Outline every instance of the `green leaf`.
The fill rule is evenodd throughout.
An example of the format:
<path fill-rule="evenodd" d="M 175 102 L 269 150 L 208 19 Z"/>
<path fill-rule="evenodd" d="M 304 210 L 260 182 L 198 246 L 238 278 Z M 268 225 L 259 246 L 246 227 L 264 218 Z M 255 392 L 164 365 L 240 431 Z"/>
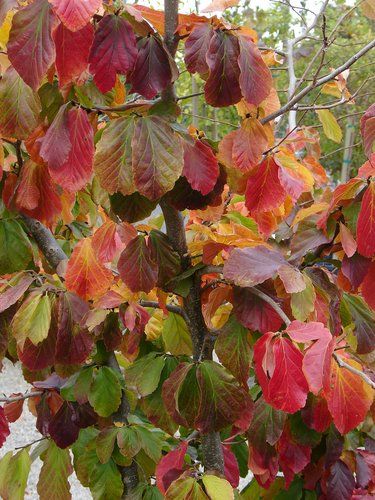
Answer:
<path fill-rule="evenodd" d="M 186 476 L 181 476 L 176 480 L 172 482 L 167 491 L 165 495 L 166 500 L 188 499 L 191 500 L 207 500 L 207 496 L 206 496 L 198 482 L 192 477 Z"/>
<path fill-rule="evenodd" d="M 248 431 L 251 442 L 258 449 L 264 449 L 265 443 L 269 443 L 273 447 L 279 439 L 282 433 L 287 416 L 287 413 L 277 410 L 270 405 L 266 403 L 263 397 L 256 400 L 253 418 L 250 427 Z"/>
<path fill-rule="evenodd" d="M 229 319 L 222 329 L 215 343 L 215 351 L 221 363 L 234 374 L 239 381 L 246 385 L 249 375 L 249 370 L 252 357 L 252 352 L 250 344 L 250 339 L 251 335 L 249 331 L 240 324 L 236 319 L 234 315 L 231 315 Z"/>
<path fill-rule="evenodd" d="M 114 447 L 119 429 L 115 427 L 109 427 L 111 428 L 106 428 L 101 431 L 96 440 L 96 452 L 99 459 L 102 464 L 107 463 L 111 457 Z"/>
<path fill-rule="evenodd" d="M 136 432 L 138 436 L 139 442 L 141 443 L 141 447 L 150 458 L 157 464 L 161 457 L 161 453 L 163 442 L 160 437 L 160 433 L 152 431 L 142 426 L 136 426 Z"/>
<path fill-rule="evenodd" d="M 18 221 L 9 219 L 8 220 L 2 219 L 0 222 L 0 275 L 11 273 L 26 269 L 32 258 L 32 249 L 31 244 L 26 234 Z"/>
<path fill-rule="evenodd" d="M 41 457 L 43 464 L 39 477 L 37 488 L 41 500 L 69 500 L 71 497 L 68 477 L 72 474 L 73 470 L 71 464 L 69 449 L 61 449 L 50 439 L 47 450 L 43 453 Z"/>
<path fill-rule="evenodd" d="M 139 452 L 141 448 L 141 443 L 138 435 L 135 428 L 131 426 L 126 426 L 119 429 L 117 436 L 117 443 L 121 453 L 126 457 L 131 458 Z"/>
<path fill-rule="evenodd" d="M 51 303 L 48 295 L 44 295 L 40 293 L 29 295 L 18 310 L 13 319 L 11 325 L 12 333 L 15 338 L 22 349 L 25 341 L 28 337 L 35 346 L 46 338 L 47 338 L 51 322 Z"/>
<path fill-rule="evenodd" d="M 80 430 L 79 436 L 76 442 L 72 445 L 72 449 L 74 457 L 74 469 L 82 485 L 88 487 L 89 485 L 89 480 L 91 472 L 99 460 L 96 453 L 96 439 L 99 433 L 99 430 L 91 427 Z"/>
<path fill-rule="evenodd" d="M 0 470 L 0 493 L 4 500 L 23 500 L 31 465 L 31 460 L 27 449 L 23 449 L 11 457 L 11 453 L 6 454 L 1 463 Z"/>
<path fill-rule="evenodd" d="M 306 284 L 306 288 L 303 291 L 291 294 L 291 305 L 292 311 L 294 318 L 302 322 L 307 320 L 309 316 L 315 309 L 315 300 L 316 296 L 314 287 L 310 278 L 303 273 L 303 277 Z"/>
<path fill-rule="evenodd" d="M 111 459 L 106 464 L 97 464 L 92 471 L 90 478 L 90 484 L 89 486 L 94 500 L 118 500 L 122 498 L 123 488 L 124 488 L 120 472 L 115 462 Z"/>
<path fill-rule="evenodd" d="M 113 414 L 119 407 L 121 400 L 122 390 L 118 378 L 111 368 L 103 366 L 98 369 L 89 391 L 88 398 L 90 403 L 98 414 L 103 417 L 107 417 Z"/>
<path fill-rule="evenodd" d="M 162 336 L 165 348 L 165 351 L 177 356 L 180 355 L 192 355 L 192 342 L 185 320 L 181 315 L 170 312 L 167 318 L 163 321 Z"/>
<path fill-rule="evenodd" d="M 136 360 L 126 371 L 126 380 L 129 388 L 134 387 L 140 396 L 144 397 L 154 392 L 158 385 L 159 384 L 160 376 L 164 366 L 164 360 L 163 356 L 157 356 L 155 352 L 152 352 Z"/>
<path fill-rule="evenodd" d="M 202 481 L 204 485 L 205 489 L 211 500 L 220 500 L 224 499 L 229 500 L 234 499 L 233 489 L 229 482 L 225 479 L 216 476 L 211 474 L 204 474 L 202 477 Z"/>

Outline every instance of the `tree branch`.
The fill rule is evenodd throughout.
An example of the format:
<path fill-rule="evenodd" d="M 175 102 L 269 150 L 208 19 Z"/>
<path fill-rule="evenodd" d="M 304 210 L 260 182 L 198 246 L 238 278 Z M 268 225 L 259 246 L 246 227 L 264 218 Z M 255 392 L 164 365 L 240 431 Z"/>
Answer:
<path fill-rule="evenodd" d="M 186 316 L 185 311 L 180 307 L 176 305 L 172 304 L 166 304 L 166 309 L 171 312 L 179 315 L 183 317 L 184 319 Z M 158 302 L 154 301 L 142 300 L 140 300 L 140 305 L 143 307 L 147 307 L 161 309 L 161 307 Z"/>
<path fill-rule="evenodd" d="M 43 391 L 33 391 L 35 392 L 30 392 L 17 396 L 4 397 L 0 398 L 0 403 L 10 403 L 20 401 L 22 401 L 29 398 L 40 396 L 43 394 Z"/>
<path fill-rule="evenodd" d="M 334 352 L 333 356 L 341 368 L 344 368 L 363 379 L 364 381 L 374 389 L 375 389 L 375 382 L 374 382 L 363 372 L 359 370 L 347 363 L 335 353 Z"/>
<path fill-rule="evenodd" d="M 287 112 L 304 97 L 310 92 L 314 89 L 326 83 L 331 80 L 337 76 L 352 65 L 367 53 L 375 47 L 375 38 L 342 65 L 333 71 L 329 74 L 313 82 L 307 86 L 296 95 L 287 103 L 278 110 L 270 114 L 262 119 L 261 122 L 263 124 L 267 123 L 282 115 Z"/>

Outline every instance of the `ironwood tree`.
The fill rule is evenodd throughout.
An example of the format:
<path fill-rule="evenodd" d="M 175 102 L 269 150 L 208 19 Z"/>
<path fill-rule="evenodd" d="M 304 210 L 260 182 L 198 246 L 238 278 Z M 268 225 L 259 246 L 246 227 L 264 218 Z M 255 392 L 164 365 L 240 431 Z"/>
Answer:
<path fill-rule="evenodd" d="M 341 129 L 330 109 L 353 101 L 360 90 L 347 88 L 347 70 L 375 47 L 375 39 L 349 53 L 345 62 L 326 72 L 325 55 L 336 33 L 325 32 L 325 0 L 300 35 L 288 43 L 289 53 L 259 45 L 256 30 L 214 16 L 178 13 L 178 0 L 165 0 L 164 12 L 116 1 L 88 0 L 5 0 L 0 3 L 1 66 L 0 95 L 0 152 L 2 205 L 0 215 L 0 357 L 21 363 L 23 376 L 33 387 L 29 391 L 0 397 L 0 446 L 28 403 L 41 438 L 3 456 L 0 462 L 0 495 L 5 499 L 23 498 L 32 461 L 39 457 L 43 463 L 37 487 L 40 499 L 70 499 L 69 475 L 74 471 L 95 499 L 222 499 L 241 498 L 368 499 L 375 492 L 374 370 L 375 316 L 375 103 L 359 118 L 366 160 L 357 176 L 334 188 L 320 161 L 322 154 L 317 129 L 302 125 L 306 112 L 315 112 L 328 139 L 341 142 Z M 195 95 L 178 95 L 178 78 L 185 71 L 204 82 L 203 99 L 212 108 L 234 107 L 240 125 L 215 141 L 203 130 L 181 124 L 181 102 Z M 293 47 L 321 23 L 324 40 L 303 75 L 293 74 Z M 287 98 L 281 106 L 270 69 L 279 65 L 282 56 L 288 65 L 290 80 Z M 362 15 L 375 19 L 374 0 L 360 1 Z M 234 0 L 214 0 L 209 8 L 214 12 L 239 3 Z M 287 132 L 280 137 L 279 124 L 285 115 L 290 120 Z M 340 23 L 358 6 L 343 12 Z"/>

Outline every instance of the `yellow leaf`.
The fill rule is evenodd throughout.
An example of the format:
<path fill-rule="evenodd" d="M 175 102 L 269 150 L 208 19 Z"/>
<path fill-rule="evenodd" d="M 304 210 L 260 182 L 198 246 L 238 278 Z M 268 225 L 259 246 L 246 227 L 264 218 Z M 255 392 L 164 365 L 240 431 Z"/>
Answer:
<path fill-rule="evenodd" d="M 233 489 L 229 482 L 225 479 L 216 476 L 211 474 L 205 474 L 202 478 L 203 483 L 206 491 L 208 495 L 211 500 L 230 500 L 234 499 L 234 494 Z"/>
<path fill-rule="evenodd" d="M 342 131 L 334 115 L 327 109 L 316 110 L 319 119 L 322 124 L 325 135 L 331 140 L 337 143 L 340 143 L 342 139 Z"/>
<path fill-rule="evenodd" d="M 9 11 L 6 16 L 4 21 L 0 28 L 0 45 L 4 48 L 7 44 L 12 23 L 12 20 L 14 13 L 13 11 Z"/>
<path fill-rule="evenodd" d="M 337 81 L 330 81 L 332 82 L 328 82 L 322 86 L 322 93 L 324 94 L 331 95 L 338 98 L 341 98 L 342 94 Z"/>
<path fill-rule="evenodd" d="M 34 294 L 28 297 L 21 306 L 13 318 L 11 325 L 12 333 L 21 349 L 22 349 L 27 338 L 35 345 L 43 341 L 48 336 L 51 320 L 51 304 L 48 295 Z"/>
<path fill-rule="evenodd" d="M 155 340 L 160 337 L 163 327 L 163 311 L 160 309 L 156 309 L 147 324 L 145 328 L 145 332 L 147 340 L 151 341 Z"/>
<path fill-rule="evenodd" d="M 299 210 L 294 219 L 292 223 L 292 227 L 293 226 L 300 222 L 311 215 L 322 212 L 323 211 L 329 208 L 329 204 L 325 202 L 320 202 L 322 203 L 315 203 L 308 207 Z"/>

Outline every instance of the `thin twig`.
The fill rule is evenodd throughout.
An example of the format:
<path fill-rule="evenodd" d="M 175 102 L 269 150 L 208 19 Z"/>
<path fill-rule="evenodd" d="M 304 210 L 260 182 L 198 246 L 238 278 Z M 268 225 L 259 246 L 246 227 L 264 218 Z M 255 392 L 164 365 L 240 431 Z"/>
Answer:
<path fill-rule="evenodd" d="M 42 437 L 37 439 L 33 441 L 32 442 L 22 446 L 16 447 L 13 449 L 18 450 L 22 449 L 27 448 L 35 444 L 47 439 L 48 438 L 44 436 Z"/>
<path fill-rule="evenodd" d="M 360 377 L 369 385 L 374 389 L 375 389 L 375 382 L 374 382 L 363 372 L 359 370 L 347 363 L 340 357 L 335 353 L 334 352 L 333 356 L 341 368 L 344 368 Z"/>
<path fill-rule="evenodd" d="M 179 306 L 172 304 L 166 304 L 166 309 L 171 312 L 179 315 L 186 319 L 186 314 L 183 308 Z M 159 303 L 155 301 L 141 300 L 140 301 L 140 306 L 145 307 L 161 309 L 161 307 Z"/>
<path fill-rule="evenodd" d="M 270 305 L 278 314 L 283 321 L 288 327 L 291 323 L 291 321 L 284 311 L 281 308 L 273 299 L 263 292 L 257 288 L 256 287 L 252 287 L 248 289 L 252 294 L 257 296 Z"/>
<path fill-rule="evenodd" d="M 33 397 L 41 396 L 43 393 L 43 391 L 33 391 L 35 392 L 31 392 L 23 394 L 19 396 L 13 396 L 0 398 L 0 403 L 10 403 L 24 400 Z"/>
<path fill-rule="evenodd" d="M 190 94 L 183 96 L 177 97 L 177 101 L 192 98 L 197 96 L 204 95 L 204 91 L 199 91 L 201 92 L 198 92 Z"/>
<path fill-rule="evenodd" d="M 338 152 L 351 148 L 357 147 L 361 145 L 362 143 L 362 141 L 360 141 L 355 144 L 350 146 L 348 146 L 339 148 L 331 152 L 326 154 L 326 155 L 320 157 L 320 160 L 324 159 L 337 153 Z"/>

